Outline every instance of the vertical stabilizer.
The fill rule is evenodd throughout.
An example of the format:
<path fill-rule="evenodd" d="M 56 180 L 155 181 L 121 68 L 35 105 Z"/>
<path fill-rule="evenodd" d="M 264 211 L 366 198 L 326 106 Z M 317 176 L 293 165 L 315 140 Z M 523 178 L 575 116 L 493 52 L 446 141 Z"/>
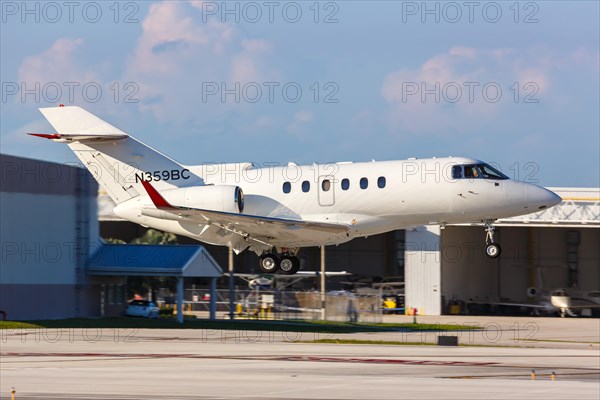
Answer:
<path fill-rule="evenodd" d="M 162 190 L 193 185 L 203 185 L 202 180 L 180 164 L 132 137 L 128 134 L 79 107 L 70 106 L 65 107 L 41 108 L 41 112 L 58 132 L 54 134 L 32 134 L 55 141 L 67 143 L 84 165 L 114 201 L 118 204 L 145 193 L 141 181 L 151 181 L 158 190 Z"/>

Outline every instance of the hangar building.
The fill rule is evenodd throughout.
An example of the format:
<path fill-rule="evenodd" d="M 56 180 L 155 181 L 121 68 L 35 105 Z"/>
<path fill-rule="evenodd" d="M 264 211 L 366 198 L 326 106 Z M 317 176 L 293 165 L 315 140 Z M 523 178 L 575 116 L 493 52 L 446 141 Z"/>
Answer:
<path fill-rule="evenodd" d="M 349 271 L 357 276 L 388 277 L 406 282 L 406 309 L 417 308 L 420 314 L 438 315 L 449 312 L 448 305 L 452 300 L 479 302 L 533 302 L 530 287 L 541 293 L 560 288 L 583 292 L 600 292 L 600 189 L 553 188 L 564 200 L 561 204 L 539 213 L 497 221 L 496 239 L 504 249 L 498 259 L 484 257 L 484 229 L 479 226 L 429 226 L 386 233 L 327 248 L 326 264 L 329 271 Z M 103 245 L 99 236 L 120 238 L 128 241 L 143 234 L 144 227 L 114 218 L 111 205 L 102 194 L 97 200 L 97 186 L 85 169 L 5 155 L 0 155 L 2 175 L 0 191 L 0 208 L 2 260 L 0 271 L 0 311 L 6 311 L 11 319 L 60 318 L 66 317 L 111 315 L 123 309 L 125 276 L 145 273 L 131 269 L 133 263 L 149 269 L 157 268 L 137 250 L 131 249 L 116 252 Z M 209 252 L 184 250 L 188 255 L 203 254 L 202 259 L 210 261 L 206 266 L 184 271 L 183 266 L 192 264 L 194 260 L 158 254 L 152 258 L 181 259 L 180 265 L 165 266 L 173 276 L 205 276 L 214 279 L 221 274 L 219 265 L 227 265 L 227 248 L 201 245 L 191 239 L 180 238 L 179 242 L 205 248 Z M 257 272 L 257 257 L 250 251 L 236 257 L 236 272 Z M 303 269 L 318 270 L 320 256 L 317 247 L 301 251 Z M 107 263 L 106 255 L 120 256 Z M 119 257 L 136 253 L 138 258 Z"/>
<path fill-rule="evenodd" d="M 538 302 L 540 297 L 560 288 L 566 289 L 569 294 L 582 296 L 600 291 L 600 188 L 550 188 L 564 199 L 559 205 L 537 213 L 496 221 L 496 241 L 502 245 L 502 252 L 498 258 L 492 259 L 484 255 L 484 229 L 480 226 L 447 226 L 444 230 L 437 226 L 429 226 L 407 231 L 405 256 L 406 308 L 417 308 L 421 314 L 438 315 L 450 312 L 447 306 L 451 301 L 485 304 L 507 302 L 527 304 Z"/>
<path fill-rule="evenodd" d="M 0 239 L 1 253 L 0 276 L 0 310 L 2 317 L 14 320 L 112 316 L 121 314 L 125 306 L 125 285 L 127 276 L 139 275 L 150 276 L 172 276 L 178 278 L 178 285 L 182 286 L 184 277 L 206 277 L 214 287 L 222 272 L 219 266 L 203 247 L 198 244 L 187 246 L 107 245 L 100 239 L 97 211 L 98 186 L 87 170 L 77 167 L 0 154 L 1 185 L 0 190 Z"/>
<path fill-rule="evenodd" d="M 0 229 L 1 249 L 0 288 L 0 310 L 6 313 L 9 319 L 61 318 L 89 314 L 91 305 L 88 297 L 82 289 L 85 282 L 84 270 L 85 260 L 101 245 L 98 234 L 97 207 L 94 200 L 99 186 L 85 170 L 65 165 L 34 160 L 6 155 L 0 155 L 0 162 L 2 174 L 0 192 Z"/>

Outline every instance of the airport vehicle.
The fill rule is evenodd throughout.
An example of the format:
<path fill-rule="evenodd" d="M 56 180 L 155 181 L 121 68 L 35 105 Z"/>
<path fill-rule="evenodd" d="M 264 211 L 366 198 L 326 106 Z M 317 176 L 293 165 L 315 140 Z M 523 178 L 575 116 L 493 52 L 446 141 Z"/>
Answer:
<path fill-rule="evenodd" d="M 289 274 L 298 272 L 300 265 L 297 253 L 302 247 L 340 244 L 356 238 L 428 224 L 479 223 L 486 227 L 486 255 L 497 258 L 501 249 L 494 239 L 493 223 L 496 219 L 535 212 L 559 203 L 562 199 L 551 191 L 535 185 L 513 180 L 483 161 L 461 157 L 452 157 L 395 161 L 315 164 L 302 166 L 292 163 L 259 167 L 251 163 L 182 165 L 137 140 L 128 134 L 81 108 L 60 106 L 39 109 L 55 129 L 56 133 L 30 133 L 36 136 L 67 144 L 117 204 L 113 213 L 127 220 L 149 227 L 189 237 L 211 244 L 229 246 L 237 253 L 247 249 L 260 255 L 260 269 L 266 273 L 279 272 Z"/>
<path fill-rule="evenodd" d="M 154 318 L 158 318 L 159 313 L 159 309 L 156 304 L 150 301 L 146 300 L 132 300 L 129 304 L 125 312 L 125 315 L 135 317 Z"/>

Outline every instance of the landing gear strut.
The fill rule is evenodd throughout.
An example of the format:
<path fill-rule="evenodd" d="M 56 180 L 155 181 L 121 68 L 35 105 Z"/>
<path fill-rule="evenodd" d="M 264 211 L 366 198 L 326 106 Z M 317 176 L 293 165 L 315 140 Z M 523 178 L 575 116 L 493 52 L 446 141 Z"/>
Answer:
<path fill-rule="evenodd" d="M 496 258 L 501 254 L 501 249 L 499 245 L 494 242 L 494 228 L 491 221 L 485 221 L 486 230 L 485 228 L 486 234 L 486 243 L 485 252 L 488 257 L 492 258 Z"/>

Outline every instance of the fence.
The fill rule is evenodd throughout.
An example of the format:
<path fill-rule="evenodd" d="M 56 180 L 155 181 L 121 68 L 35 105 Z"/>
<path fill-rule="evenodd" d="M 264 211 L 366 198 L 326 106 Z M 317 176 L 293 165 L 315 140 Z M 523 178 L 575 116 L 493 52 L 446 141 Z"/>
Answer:
<path fill-rule="evenodd" d="M 321 296 L 319 292 L 278 291 L 257 289 L 255 290 L 235 290 L 234 295 L 234 314 L 239 318 L 273 319 L 282 320 L 323 320 L 323 308 L 321 304 Z M 365 322 L 382 322 L 382 303 L 380 295 L 359 295 L 347 292 L 339 292 L 325 295 L 324 319 L 332 321 Z M 204 312 L 209 311 L 210 303 L 210 296 L 208 290 L 196 289 L 186 289 L 184 295 L 184 300 L 187 310 L 198 312 Z M 230 313 L 229 290 L 217 290 L 216 305 L 219 312 Z"/>

